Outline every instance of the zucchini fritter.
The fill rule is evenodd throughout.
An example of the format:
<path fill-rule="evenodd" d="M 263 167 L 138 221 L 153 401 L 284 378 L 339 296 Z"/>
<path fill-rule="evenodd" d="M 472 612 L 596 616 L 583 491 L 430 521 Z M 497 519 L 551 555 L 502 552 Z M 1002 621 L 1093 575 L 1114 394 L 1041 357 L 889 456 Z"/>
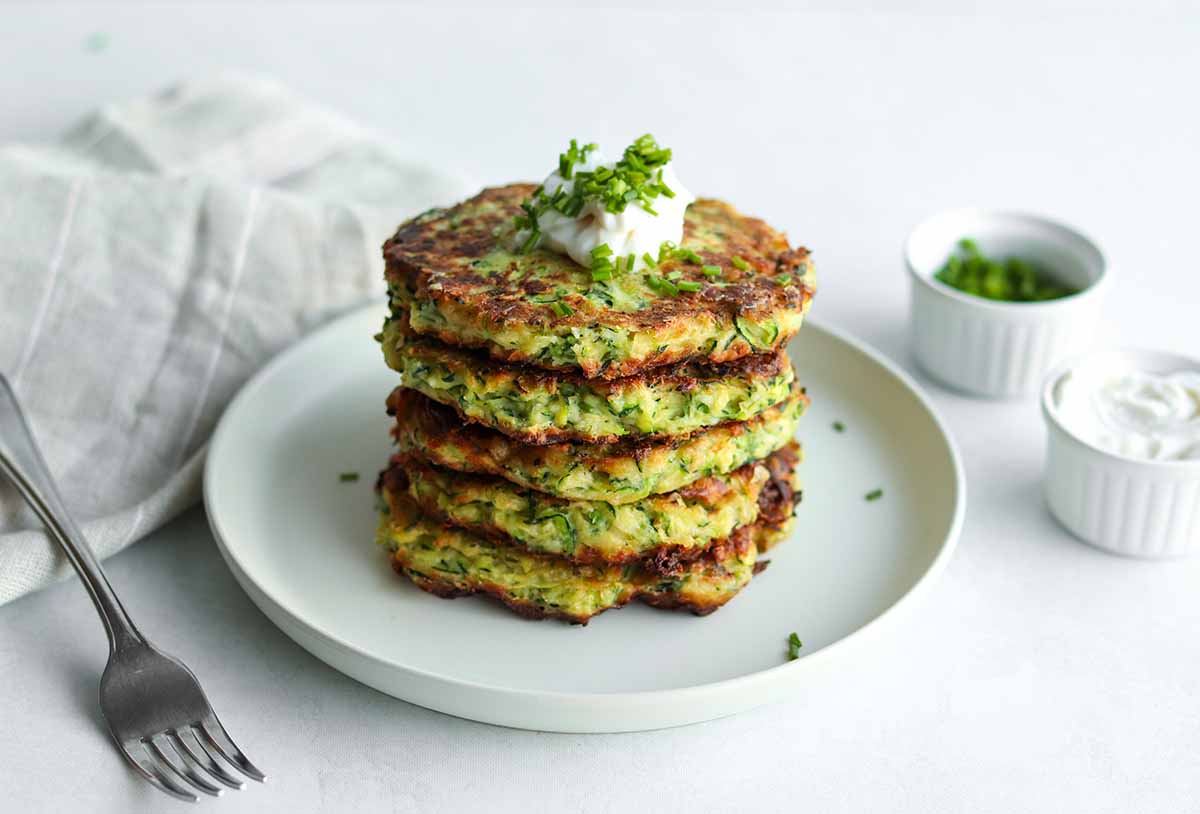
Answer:
<path fill-rule="evenodd" d="M 412 330 L 453 345 L 482 348 L 495 359 L 581 373 L 588 378 L 619 378 L 658 366 L 690 359 L 719 363 L 781 348 L 798 330 L 815 290 L 815 277 L 807 249 L 790 247 L 783 234 L 717 200 L 698 199 L 686 211 L 682 246 L 698 255 L 700 263 L 674 257 L 658 264 L 654 275 L 699 285 L 699 291 L 668 294 L 648 283 L 646 272 L 625 274 L 606 281 L 592 281 L 590 270 L 555 252 L 537 248 L 524 256 L 513 251 L 511 221 L 535 185 L 517 184 L 489 189 L 453 208 L 431 210 L 401 225 L 383 248 L 393 309 L 409 308 Z M 705 274 L 704 267 L 717 267 L 719 275 Z"/>
<path fill-rule="evenodd" d="M 408 495 L 425 516 L 487 538 L 507 542 L 538 553 L 559 556 L 579 562 L 623 562 L 651 557 L 660 562 L 695 557 L 714 541 L 728 536 L 735 528 L 755 522 L 760 512 L 760 493 L 770 477 L 767 466 L 751 462 L 729 474 L 705 477 L 679 490 L 616 506 L 602 501 L 563 500 L 517 486 L 502 478 L 459 473 L 429 464 L 411 456 L 397 455 L 381 477 L 381 489 Z"/>
<path fill-rule="evenodd" d="M 402 374 L 405 385 L 455 409 L 464 419 L 478 422 L 526 443 L 543 444 L 564 441 L 611 443 L 625 437 L 649 437 L 686 434 L 724 422 L 747 420 L 787 397 L 795 375 L 784 349 L 718 365 L 682 364 L 613 380 L 586 379 L 577 374 L 545 371 L 525 365 L 502 364 L 485 356 L 412 335 L 406 328 L 407 315 L 389 319 L 380 335 L 387 364 Z"/>
<path fill-rule="evenodd" d="M 662 608 L 685 608 L 701 616 L 715 611 L 747 584 L 755 572 L 757 555 L 752 526 L 743 526 L 727 538 L 713 545 L 702 557 L 679 564 L 669 576 L 635 564 L 581 564 L 560 558 L 536 554 L 515 546 L 491 543 L 467 532 L 422 517 L 407 497 L 384 490 L 388 510 L 382 514 L 377 539 L 390 553 L 393 567 L 422 589 L 446 598 L 481 593 L 493 596 L 522 616 L 533 618 L 556 618 L 584 625 L 594 615 L 637 599 Z"/>
<path fill-rule="evenodd" d="M 497 475 L 526 488 L 567 499 L 603 501 L 619 505 L 640 500 L 650 495 L 675 491 L 703 477 L 726 473 L 769 455 L 792 440 L 799 419 L 809 400 L 803 392 L 794 388 L 788 399 L 747 421 L 725 423 L 688 436 L 657 441 L 624 441 L 613 444 L 585 445 L 561 443 L 538 446 L 518 443 L 495 431 L 476 425 L 464 424 L 455 412 L 407 388 L 397 388 L 388 399 L 388 412 L 397 418 L 393 431 L 399 450 L 457 471 Z"/>

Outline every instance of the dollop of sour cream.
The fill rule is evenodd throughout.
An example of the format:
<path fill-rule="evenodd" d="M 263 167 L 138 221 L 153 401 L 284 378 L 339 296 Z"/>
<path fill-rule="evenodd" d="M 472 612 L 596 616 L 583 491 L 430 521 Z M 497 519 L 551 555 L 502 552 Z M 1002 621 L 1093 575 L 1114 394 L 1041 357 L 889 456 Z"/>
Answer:
<path fill-rule="evenodd" d="M 676 194 L 672 199 L 662 194 L 653 200 L 654 215 L 647 211 L 636 201 L 631 202 L 619 213 L 606 212 L 602 202 L 594 200 L 588 202 L 575 218 L 551 209 L 539 216 L 538 223 L 543 236 L 541 246 L 570 256 L 575 262 L 586 267 L 591 267 L 593 249 L 606 244 L 617 257 L 633 254 L 639 267 L 643 265 L 642 257 L 646 252 L 656 259 L 663 241 L 682 243 L 685 208 L 696 199 L 680 182 L 674 171 L 673 161 L 662 165 L 662 181 Z M 574 188 L 573 180 L 563 178 L 557 170 L 547 176 L 542 186 L 547 195 L 552 196 L 562 187 L 569 194 Z M 574 164 L 574 171 L 593 171 L 599 166 L 613 167 L 616 162 L 606 162 L 597 151 L 592 151 L 586 160 Z M 518 235 L 519 243 L 526 235 Z"/>
<path fill-rule="evenodd" d="M 1083 439 L 1105 450 L 1126 456 L 1151 460 L 1200 460 L 1200 371 L 1186 371 L 1163 375 L 1131 370 L 1118 371 L 1074 371 L 1066 373 L 1056 382 L 1052 395 L 1059 420 Z"/>

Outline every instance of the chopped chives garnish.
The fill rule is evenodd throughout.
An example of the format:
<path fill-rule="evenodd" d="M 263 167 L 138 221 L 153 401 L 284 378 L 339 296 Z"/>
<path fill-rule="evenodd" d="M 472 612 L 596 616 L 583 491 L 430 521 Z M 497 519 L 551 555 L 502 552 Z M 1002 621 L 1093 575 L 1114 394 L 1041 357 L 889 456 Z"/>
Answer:
<path fill-rule="evenodd" d="M 679 288 L 672 282 L 664 277 L 647 275 L 645 279 L 647 284 L 654 290 L 660 293 L 668 294 L 673 296 L 679 294 Z"/>
<path fill-rule="evenodd" d="M 701 290 L 702 286 L 701 282 L 694 281 L 682 280 L 676 284 L 679 290 L 685 292 L 695 292 Z"/>
<path fill-rule="evenodd" d="M 694 264 L 703 264 L 703 258 L 695 252 L 689 249 L 684 249 L 680 248 L 679 253 L 685 259 Z"/>
<path fill-rule="evenodd" d="M 526 254 L 534 248 L 540 238 L 540 230 L 535 226 L 531 229 L 530 234 L 521 247 L 520 252 L 522 254 Z"/>
<path fill-rule="evenodd" d="M 657 262 L 648 252 L 643 254 L 642 258 L 646 265 L 651 268 L 655 268 L 657 266 Z"/>
<path fill-rule="evenodd" d="M 740 270 L 746 271 L 750 269 L 750 264 L 740 256 L 734 255 L 731 259 L 731 263 Z"/>
<path fill-rule="evenodd" d="M 845 426 L 843 422 L 839 421 L 834 421 L 832 426 L 835 431 L 840 433 L 845 431 Z"/>
<path fill-rule="evenodd" d="M 683 275 L 682 271 L 677 270 L 673 270 L 666 275 L 668 280 L 676 280 L 680 279 Z"/>
<path fill-rule="evenodd" d="M 566 152 L 560 154 L 558 172 L 564 181 L 571 181 L 570 192 L 561 185 L 552 197 L 540 186 L 521 207 L 524 213 L 513 218 L 517 231 L 528 230 L 539 237 L 538 220 L 547 211 L 553 209 L 568 217 L 576 217 L 590 201 L 600 203 L 606 212 L 617 214 L 623 212 L 628 205 L 635 202 L 652 215 L 658 215 L 649 202 L 661 194 L 671 198 L 675 195 L 662 181 L 662 168 L 671 161 L 671 150 L 659 147 L 653 136 L 646 133 L 626 148 L 621 159 L 611 167 L 601 166 L 589 171 L 576 169 L 576 165 L 587 162 L 589 153 L 598 147 L 592 142 L 581 147 L 573 138 Z M 526 254 L 537 243 L 534 239 L 525 242 L 520 249 Z"/>
<path fill-rule="evenodd" d="M 789 660 L 795 660 L 799 658 L 801 649 L 803 645 L 796 632 L 792 632 L 788 637 L 788 656 Z"/>
<path fill-rule="evenodd" d="M 874 501 L 880 499 L 883 495 L 883 489 L 875 489 L 865 495 L 865 501 Z"/>
<path fill-rule="evenodd" d="M 573 309 L 565 303 L 560 301 L 556 301 L 551 304 L 552 309 L 558 316 L 563 317 L 569 316 L 574 313 Z"/>
<path fill-rule="evenodd" d="M 614 273 L 619 277 L 623 272 L 629 270 L 622 267 L 626 258 L 619 256 L 615 260 L 615 268 Z"/>
<path fill-rule="evenodd" d="M 792 275 L 784 273 L 777 275 L 776 279 L 779 283 L 784 285 L 789 284 L 792 280 Z"/>
<path fill-rule="evenodd" d="M 339 482 L 355 482 L 359 480 L 360 476 L 358 472 L 343 472 L 339 474 Z"/>
<path fill-rule="evenodd" d="M 631 272 L 635 269 L 636 260 L 635 255 L 631 253 L 627 255 L 625 267 L 627 272 Z"/>
<path fill-rule="evenodd" d="M 613 264 L 609 258 L 613 252 L 607 244 L 600 244 L 591 251 L 592 262 L 591 265 L 592 279 L 594 282 L 608 280 L 612 278 L 614 271 Z"/>
<path fill-rule="evenodd" d="M 706 275 L 712 277 L 720 275 L 722 270 L 718 265 L 703 265 L 701 270 Z"/>

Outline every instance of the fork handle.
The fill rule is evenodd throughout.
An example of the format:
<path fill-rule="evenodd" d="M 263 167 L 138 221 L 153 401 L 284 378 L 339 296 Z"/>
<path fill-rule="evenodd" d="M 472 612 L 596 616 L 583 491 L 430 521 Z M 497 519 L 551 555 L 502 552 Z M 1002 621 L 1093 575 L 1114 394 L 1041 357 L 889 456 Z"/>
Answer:
<path fill-rule="evenodd" d="M 30 430 L 14 392 L 4 376 L 0 374 L 0 471 L 12 481 L 18 491 L 41 520 L 48 535 L 57 542 L 81 578 L 102 619 L 112 651 L 145 642 L 113 590 L 100 564 L 82 533 L 68 513 Z"/>

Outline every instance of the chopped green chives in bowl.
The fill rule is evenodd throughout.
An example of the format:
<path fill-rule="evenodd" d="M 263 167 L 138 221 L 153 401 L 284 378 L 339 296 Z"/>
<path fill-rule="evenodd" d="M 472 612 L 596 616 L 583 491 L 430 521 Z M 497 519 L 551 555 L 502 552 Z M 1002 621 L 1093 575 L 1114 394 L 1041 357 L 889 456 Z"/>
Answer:
<path fill-rule="evenodd" d="M 1061 284 L 1045 270 L 1034 264 L 1016 257 L 999 259 L 984 256 L 972 239 L 961 239 L 956 250 L 934 276 L 939 281 L 962 292 L 986 299 L 1010 302 L 1037 302 L 1062 298 L 1077 293 L 1079 289 Z"/>

